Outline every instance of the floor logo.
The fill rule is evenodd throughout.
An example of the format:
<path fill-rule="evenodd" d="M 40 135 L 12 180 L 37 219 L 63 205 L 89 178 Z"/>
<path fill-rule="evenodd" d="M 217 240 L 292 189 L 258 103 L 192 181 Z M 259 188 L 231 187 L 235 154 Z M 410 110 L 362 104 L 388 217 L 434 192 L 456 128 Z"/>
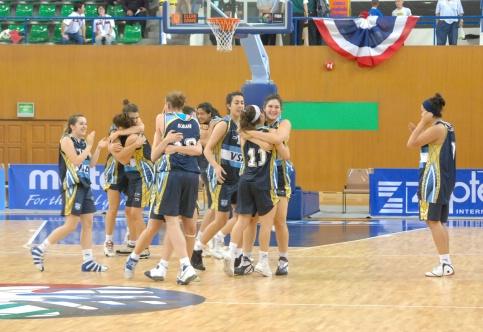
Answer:
<path fill-rule="evenodd" d="M 37 284 L 0 284 L 0 319 L 34 319 L 57 318 L 91 316 L 120 315 L 141 312 L 168 310 L 203 303 L 205 298 L 197 295 L 184 292 L 140 287 L 108 286 L 102 285 L 75 285 L 51 284 L 47 285 Z"/>

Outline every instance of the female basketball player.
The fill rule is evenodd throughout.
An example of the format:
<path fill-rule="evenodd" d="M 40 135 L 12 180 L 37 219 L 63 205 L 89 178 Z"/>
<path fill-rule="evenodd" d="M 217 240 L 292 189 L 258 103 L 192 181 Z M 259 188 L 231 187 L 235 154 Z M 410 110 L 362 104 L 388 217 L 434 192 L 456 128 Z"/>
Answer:
<path fill-rule="evenodd" d="M 123 165 L 126 182 L 125 188 L 126 200 L 126 206 L 125 211 L 128 223 L 129 233 L 129 238 L 126 248 L 117 251 L 118 254 L 130 254 L 135 246 L 135 242 L 145 227 L 143 216 L 143 208 L 149 204 L 151 187 L 154 181 L 154 174 L 153 165 L 150 159 L 151 151 L 151 146 L 143 134 L 120 135 L 112 144 L 121 143 L 122 148 L 119 152 L 111 151 L 115 159 Z M 122 113 L 114 117 L 113 124 L 121 130 L 125 130 L 135 125 L 142 123 L 139 117 L 136 105 L 131 104 L 134 111 L 130 112 Z M 149 250 L 145 249 L 141 254 L 141 258 L 149 258 Z"/>
<path fill-rule="evenodd" d="M 280 96 L 275 94 L 267 97 L 264 102 L 264 110 L 266 118 L 266 124 L 271 128 L 270 132 L 256 131 L 247 131 L 246 134 L 242 134 L 245 139 L 256 138 L 276 146 L 277 154 L 276 166 L 277 172 L 277 195 L 279 199 L 275 216 L 274 224 L 279 252 L 279 260 L 276 275 L 288 275 L 288 249 L 289 235 L 286 222 L 288 206 L 288 202 L 291 194 L 291 190 L 289 173 L 292 168 L 290 161 L 290 152 L 287 143 L 290 135 L 291 127 L 290 121 L 286 119 L 281 119 L 282 105 L 282 100 Z M 237 274 L 246 274 L 253 271 L 253 267 L 251 264 L 251 253 L 256 233 L 256 224 L 251 223 L 249 227 L 245 230 L 243 240 L 243 252 L 245 256 L 241 265 L 235 272 Z"/>
<path fill-rule="evenodd" d="M 92 251 L 92 231 L 93 215 L 96 210 L 92 196 L 90 177 L 90 168 L 96 165 L 101 150 L 107 146 L 107 138 L 101 139 L 92 154 L 92 149 L 95 137 L 95 132 L 87 133 L 87 121 L 84 115 L 72 115 L 68 120 L 66 129 L 60 141 L 59 158 L 59 171 L 63 189 L 62 194 L 63 206 L 62 213 L 65 217 L 65 223 L 53 231 L 42 244 L 31 249 L 31 253 L 34 264 L 40 271 L 44 271 L 44 255 L 49 246 L 58 242 L 76 230 L 78 222 L 81 221 L 82 227 L 80 238 L 83 260 L 80 271 L 87 272 L 106 272 L 107 267 L 95 262 Z"/>
<path fill-rule="evenodd" d="M 207 226 L 214 220 L 215 212 L 211 207 L 212 205 L 212 192 L 214 188 L 212 185 L 214 174 L 213 169 L 203 154 L 198 158 L 198 162 L 201 173 L 200 178 L 203 183 L 207 199 L 207 208 L 200 226 L 200 228 L 197 236 L 197 240 L 200 241 L 203 233 Z M 200 124 L 200 139 L 203 149 L 205 148 L 209 138 L 211 135 L 215 124 L 218 123 L 221 119 L 217 110 L 208 102 L 205 102 L 198 105 L 196 111 L 197 118 Z M 210 254 L 219 250 L 219 248 L 210 248 L 209 251 L 204 252 L 204 254 Z"/>
<path fill-rule="evenodd" d="M 105 232 L 106 236 L 104 244 L 104 256 L 111 257 L 115 256 L 113 237 L 113 233 L 121 197 L 121 193 L 126 190 L 126 182 L 123 165 L 117 162 L 110 152 L 106 162 L 104 173 L 104 189 L 107 194 L 108 204 L 108 208 L 105 219 Z M 139 134 L 144 132 L 144 124 L 139 119 L 136 125 L 124 130 L 119 130 L 116 126 L 112 125 L 109 131 L 109 139 L 111 143 L 116 140 L 118 136 L 124 135 Z M 131 117 L 135 118 L 139 116 L 137 107 L 129 102 L 126 98 L 123 102 L 123 108 L 122 112 L 127 114 Z M 112 144 L 108 147 L 118 153 L 122 148 L 121 144 Z M 125 242 L 124 247 L 119 250 L 121 254 L 129 254 L 132 250 L 128 252 L 129 248 Z M 129 238 L 129 231 L 127 231 L 126 242 Z"/>
<path fill-rule="evenodd" d="M 455 185 L 456 170 L 455 147 L 455 133 L 452 125 L 442 120 L 442 112 L 446 102 L 437 92 L 434 96 L 424 101 L 421 107 L 421 118 L 417 126 L 410 122 L 409 127 L 411 133 L 406 146 L 411 147 L 421 148 L 420 159 L 420 172 L 418 196 L 419 200 L 419 211 L 420 219 L 426 221 L 429 227 L 440 258 L 440 264 L 434 267 L 432 271 L 425 274 L 429 277 L 440 277 L 454 274 L 454 269 L 449 254 L 449 238 L 447 228 L 443 225 L 447 222 L 449 211 L 449 201 Z"/>
<path fill-rule="evenodd" d="M 132 278 L 139 259 L 139 254 L 159 230 L 161 226 L 161 221 L 166 220 L 166 233 L 164 241 L 163 256 L 161 261 L 156 267 L 145 273 L 146 276 L 154 280 L 164 280 L 167 268 L 167 262 L 173 249 L 180 258 L 180 269 L 176 283 L 186 285 L 198 277 L 190 263 L 187 246 L 192 248 L 192 244 L 187 244 L 187 240 L 194 242 L 196 226 L 193 216 L 197 198 L 199 170 L 197 158 L 201 153 L 200 133 L 198 121 L 190 116 L 182 113 L 182 108 L 185 102 L 185 96 L 179 92 L 172 92 L 166 98 L 165 111 L 157 116 L 156 123 L 156 128 L 151 159 L 156 162 L 156 179 L 151 198 L 151 213 L 148 226 L 139 238 L 135 249 L 126 262 L 124 271 L 126 278 Z M 184 235 L 180 225 L 180 219 L 183 224 Z"/>
<path fill-rule="evenodd" d="M 232 92 L 227 95 L 226 100 L 226 105 L 229 111 L 229 115 L 225 117 L 216 124 L 204 150 L 205 157 L 213 168 L 216 178 L 216 185 L 213 194 L 213 203 L 212 207 L 215 211 L 215 219 L 204 231 L 202 235 L 201 240 L 196 242 L 191 260 L 193 267 L 199 270 L 206 270 L 203 264 L 202 255 L 203 251 L 206 247 L 208 242 L 227 222 L 231 209 L 237 204 L 237 193 L 240 168 L 242 164 L 242 157 L 240 147 L 240 139 L 238 131 L 238 125 L 241 111 L 244 109 L 244 98 L 241 92 Z"/>
<path fill-rule="evenodd" d="M 229 276 L 234 276 L 235 259 L 238 255 L 239 249 L 243 244 L 242 240 L 243 232 L 250 222 L 254 222 L 253 216 L 258 215 L 261 226 L 259 239 L 260 243 L 260 258 L 254 270 L 266 276 L 271 276 L 272 274 L 268 261 L 268 253 L 271 230 L 276 210 L 275 206 L 278 201 L 274 176 L 276 153 L 273 145 L 254 138 L 246 141 L 242 136 L 241 143 L 243 158 L 243 173 L 240 177 L 238 189 L 238 198 L 237 205 L 238 219 L 231 233 L 231 241 L 229 247 L 229 254 L 224 259 L 225 266 L 224 270 Z M 268 129 L 262 127 L 265 121 L 264 115 L 256 105 L 250 105 L 240 116 L 240 132 L 258 129 L 263 131 Z"/>

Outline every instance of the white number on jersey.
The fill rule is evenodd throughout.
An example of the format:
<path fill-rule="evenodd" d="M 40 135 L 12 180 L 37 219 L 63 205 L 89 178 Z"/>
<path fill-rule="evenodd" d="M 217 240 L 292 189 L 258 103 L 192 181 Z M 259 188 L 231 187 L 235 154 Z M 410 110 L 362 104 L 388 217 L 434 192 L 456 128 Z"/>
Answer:
<path fill-rule="evenodd" d="M 255 148 L 249 148 L 247 153 L 249 158 L 248 163 L 248 167 L 255 167 L 259 166 L 259 167 L 263 166 L 266 162 L 267 157 L 266 153 L 267 152 L 262 149 L 259 149 L 258 151 L 260 158 L 257 165 L 256 159 Z"/>

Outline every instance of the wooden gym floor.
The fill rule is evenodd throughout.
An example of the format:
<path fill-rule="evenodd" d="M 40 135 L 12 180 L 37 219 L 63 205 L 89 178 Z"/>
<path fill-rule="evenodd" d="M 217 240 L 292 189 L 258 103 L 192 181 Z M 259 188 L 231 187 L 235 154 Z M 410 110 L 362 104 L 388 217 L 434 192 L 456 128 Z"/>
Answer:
<path fill-rule="evenodd" d="M 110 271 L 101 274 L 80 272 L 80 247 L 75 244 L 58 244 L 49 250 L 46 261 L 46 272 L 40 273 L 34 268 L 26 246 L 44 222 L 40 220 L 0 220 L 0 287 L 16 284 L 61 284 L 145 287 L 179 291 L 204 297 L 204 303 L 168 310 L 94 316 L 81 313 L 82 317 L 23 319 L 1 319 L 8 310 L 10 297 L 0 288 L 0 327 L 7 331 L 248 331 L 473 331 L 483 330 L 483 226 L 481 221 L 454 221 L 450 223 L 451 250 L 456 272 L 454 276 L 435 279 L 424 277 L 424 272 L 432 268 L 437 260 L 429 231 L 420 224 L 415 227 L 407 227 L 406 221 L 394 219 L 384 221 L 384 227 L 394 230 L 380 233 L 371 230 L 378 221 L 333 223 L 321 222 L 305 236 L 318 238 L 335 237 L 336 241 L 324 240 L 318 243 L 343 242 L 314 246 L 297 246 L 290 249 L 290 273 L 288 277 L 265 278 L 257 275 L 233 278 L 227 277 L 222 271 L 223 263 L 210 258 L 204 260 L 208 271 L 199 273 L 201 280 L 184 287 L 176 285 L 177 262 L 175 258 L 171 259 L 167 280 L 155 283 L 143 276 L 144 271 L 154 266 L 159 259 L 159 246 L 152 246 L 152 258 L 139 262 L 134 280 L 128 281 L 123 278 L 124 257 L 107 258 L 102 256 L 102 248 L 99 244 L 94 249 L 98 260 L 110 266 Z M 271 254 L 271 266 L 276 267 L 276 255 L 274 247 Z"/>

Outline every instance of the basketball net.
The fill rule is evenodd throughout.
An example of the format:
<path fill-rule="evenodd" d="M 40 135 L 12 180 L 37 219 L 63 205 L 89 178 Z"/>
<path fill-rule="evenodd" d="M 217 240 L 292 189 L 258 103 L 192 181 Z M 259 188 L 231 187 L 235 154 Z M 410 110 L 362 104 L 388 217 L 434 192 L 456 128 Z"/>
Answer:
<path fill-rule="evenodd" d="M 208 23 L 215 36 L 217 43 L 217 51 L 224 52 L 228 52 L 232 51 L 233 37 L 237 27 L 241 20 L 237 18 L 229 18 L 217 17 L 215 18 L 208 18 Z"/>

